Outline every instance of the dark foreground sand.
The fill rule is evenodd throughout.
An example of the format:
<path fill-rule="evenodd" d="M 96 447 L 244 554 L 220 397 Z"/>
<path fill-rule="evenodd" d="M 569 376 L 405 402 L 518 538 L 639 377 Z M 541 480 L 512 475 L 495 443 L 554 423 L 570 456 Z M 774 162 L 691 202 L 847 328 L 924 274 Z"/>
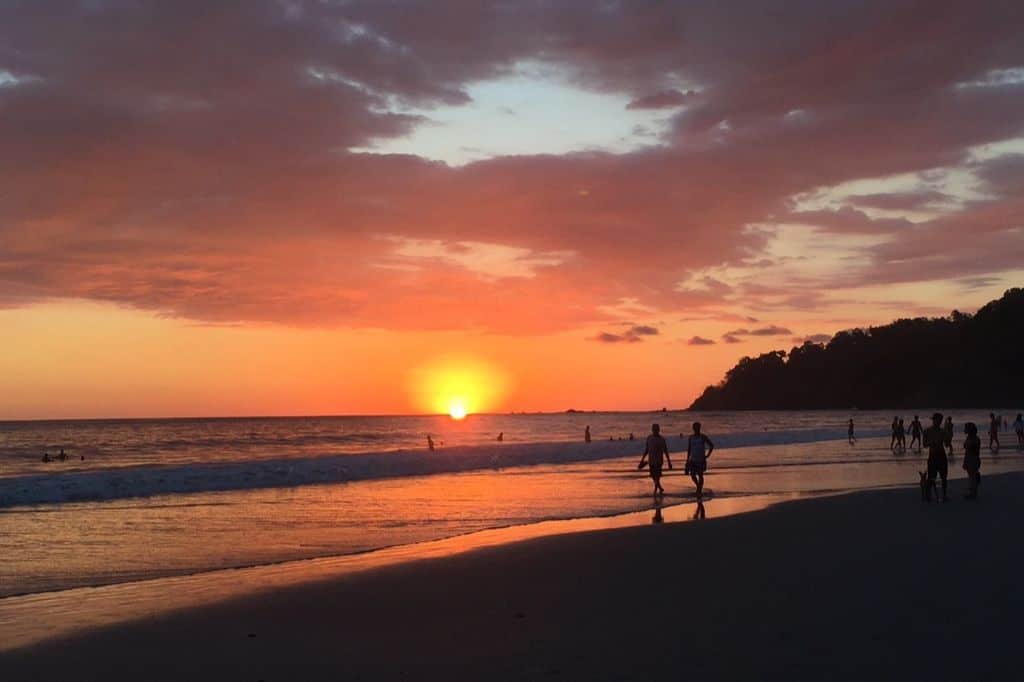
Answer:
<path fill-rule="evenodd" d="M 959 500 L 964 481 L 955 481 L 953 502 L 923 505 L 916 489 L 861 493 L 785 504 L 766 511 L 718 520 L 551 537 L 442 559 L 414 563 L 111 628 L 0 655 L 0 680 L 390 680 L 395 679 L 488 680 L 949 679 L 1019 679 L 1024 637 L 1018 623 L 1024 612 L 1024 552 L 1022 538 L 1024 474 L 986 478 L 978 503 Z"/>

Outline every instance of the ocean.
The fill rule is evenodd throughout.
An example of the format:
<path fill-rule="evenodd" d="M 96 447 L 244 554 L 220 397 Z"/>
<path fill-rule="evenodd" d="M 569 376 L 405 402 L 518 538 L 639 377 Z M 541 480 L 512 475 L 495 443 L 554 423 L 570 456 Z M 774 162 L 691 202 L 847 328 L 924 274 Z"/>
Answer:
<path fill-rule="evenodd" d="M 672 412 L 472 415 L 459 422 L 445 416 L 192 419 L 0 422 L 0 606 L 3 597 L 352 554 L 443 539 L 491 529 L 556 520 L 640 512 L 652 508 L 650 480 L 635 467 L 651 424 L 659 422 L 673 452 L 680 452 L 692 422 L 700 421 L 717 446 L 708 475 L 707 516 L 715 516 L 715 500 L 770 496 L 782 498 L 915 482 L 924 457 L 913 452 L 895 456 L 888 450 L 890 412 L 736 412 L 698 413 Z M 692 484 L 681 472 L 682 454 L 665 480 L 667 505 L 693 503 Z M 1011 432 L 1004 432 L 1002 454 L 986 455 L 985 472 L 1014 470 L 1023 464 Z M 988 409 L 950 411 L 959 431 L 967 419 L 985 425 Z M 859 441 L 854 447 L 846 443 L 846 422 L 855 419 Z M 41 462 L 42 453 L 55 454 L 63 447 L 67 461 Z M 918 413 L 925 422 L 932 409 L 900 412 L 908 422 Z M 433 452 L 425 447 L 428 433 L 437 446 Z M 594 442 L 582 442 L 588 425 Z"/>

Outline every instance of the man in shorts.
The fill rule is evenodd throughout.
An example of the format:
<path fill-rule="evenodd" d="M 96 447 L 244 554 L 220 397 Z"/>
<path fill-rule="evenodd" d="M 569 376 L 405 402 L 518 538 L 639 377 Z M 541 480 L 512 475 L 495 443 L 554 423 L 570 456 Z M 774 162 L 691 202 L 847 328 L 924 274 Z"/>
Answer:
<path fill-rule="evenodd" d="M 698 500 L 703 499 L 704 477 L 707 465 L 707 460 L 713 452 L 714 444 L 706 435 L 701 432 L 701 423 L 696 421 L 693 425 L 693 431 L 688 440 L 686 470 L 695 484 Z"/>
<path fill-rule="evenodd" d="M 948 461 L 944 442 L 943 423 L 943 414 L 935 413 L 932 417 L 932 426 L 924 430 L 923 437 L 924 444 L 928 449 L 927 474 L 929 482 L 934 483 L 936 476 L 941 477 L 942 501 L 947 501 L 947 491 Z"/>
<path fill-rule="evenodd" d="M 660 425 L 655 423 L 651 426 L 652 433 L 647 437 L 645 449 L 637 469 L 642 469 L 649 461 L 649 472 L 654 484 L 653 494 L 656 496 L 664 494 L 664 490 L 660 483 L 662 475 L 663 463 L 667 462 L 668 468 L 672 470 L 672 464 L 670 459 L 666 440 L 660 434 Z"/>

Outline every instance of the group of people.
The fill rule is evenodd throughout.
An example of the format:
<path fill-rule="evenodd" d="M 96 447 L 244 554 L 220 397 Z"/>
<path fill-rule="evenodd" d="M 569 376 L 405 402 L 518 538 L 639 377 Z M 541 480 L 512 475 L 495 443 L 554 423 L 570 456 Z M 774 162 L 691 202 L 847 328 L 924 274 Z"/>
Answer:
<path fill-rule="evenodd" d="M 911 438 L 910 449 L 914 449 L 917 453 L 921 452 L 924 445 L 923 438 L 926 430 L 917 414 L 907 428 L 903 418 L 894 417 L 891 426 L 891 434 L 890 451 L 899 454 L 907 451 L 908 447 L 906 439 L 908 432 Z M 946 416 L 944 420 L 939 426 L 941 443 L 946 452 L 948 459 L 953 457 L 953 444 L 955 429 L 952 417 Z"/>
<path fill-rule="evenodd" d="M 921 437 L 928 450 L 927 470 L 922 483 L 933 489 L 937 478 L 941 479 L 941 500 L 945 502 L 948 498 L 947 484 L 949 456 L 952 452 L 952 421 L 947 417 L 944 422 L 942 413 L 935 413 L 932 417 L 932 426 L 924 430 Z M 980 472 L 981 462 L 980 456 L 981 444 L 977 424 L 968 421 L 964 426 L 965 440 L 963 444 L 964 454 L 962 466 L 968 476 L 968 492 L 965 496 L 966 499 L 976 499 L 981 478 Z"/>
<path fill-rule="evenodd" d="M 65 452 L 65 451 L 62 447 L 58 454 L 51 457 L 48 452 L 44 452 L 41 461 L 45 463 L 48 463 L 56 461 L 65 461 L 70 458 Z M 84 455 L 80 455 L 80 460 L 84 462 L 85 458 Z"/>
<path fill-rule="evenodd" d="M 994 413 L 990 413 L 989 438 L 989 448 L 994 452 L 998 452 L 1000 445 L 999 437 L 1000 425 L 1004 431 L 1007 427 L 1006 418 L 1002 416 L 997 417 Z M 1017 448 L 1024 450 L 1024 414 L 1018 413 L 1013 423 L 1013 427 L 1017 440 Z"/>
<path fill-rule="evenodd" d="M 895 453 L 901 453 L 907 450 L 906 436 L 909 431 L 911 437 L 910 448 L 916 448 L 916 452 L 920 453 L 926 444 L 922 441 L 925 431 L 919 418 L 916 414 L 913 420 L 907 428 L 902 418 L 894 417 L 891 426 L 891 436 L 890 449 Z M 990 413 L 988 434 L 989 438 L 988 448 L 994 453 L 998 453 L 1001 446 L 999 438 L 1000 430 L 1006 430 L 1006 418 Z M 953 443 L 955 430 L 952 418 L 947 415 L 941 425 L 941 442 L 949 457 L 953 457 Z M 1018 413 L 1013 424 L 1013 428 L 1017 437 L 1017 449 L 1024 449 L 1024 415 Z M 853 443 L 853 419 L 849 423 L 849 431 L 851 443 Z M 978 427 L 972 423 L 975 429 Z"/>
<path fill-rule="evenodd" d="M 704 489 L 704 477 L 707 467 L 707 462 L 715 447 L 710 438 L 701 431 L 702 427 L 700 421 L 692 424 L 693 433 L 687 438 L 687 456 L 683 472 L 690 477 L 696 488 L 697 499 L 702 501 Z M 660 425 L 656 423 L 651 426 L 651 433 L 647 438 L 644 452 L 638 465 L 638 469 L 649 468 L 649 473 L 654 485 L 654 494 L 657 498 L 665 493 L 664 489 L 660 483 L 666 463 L 669 470 L 673 468 L 666 439 L 660 434 Z"/>

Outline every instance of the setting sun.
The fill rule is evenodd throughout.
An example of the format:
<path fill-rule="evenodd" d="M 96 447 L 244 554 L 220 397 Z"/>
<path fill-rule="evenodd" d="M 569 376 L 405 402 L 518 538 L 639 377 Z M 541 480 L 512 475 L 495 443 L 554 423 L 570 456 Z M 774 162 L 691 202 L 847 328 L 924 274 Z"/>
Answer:
<path fill-rule="evenodd" d="M 468 414 L 474 414 L 499 408 L 507 389 L 507 380 L 504 374 L 491 365 L 475 359 L 447 357 L 436 361 L 415 371 L 410 387 L 415 395 L 415 401 L 422 411 L 438 414 L 449 414 L 453 419 L 461 420 Z"/>

